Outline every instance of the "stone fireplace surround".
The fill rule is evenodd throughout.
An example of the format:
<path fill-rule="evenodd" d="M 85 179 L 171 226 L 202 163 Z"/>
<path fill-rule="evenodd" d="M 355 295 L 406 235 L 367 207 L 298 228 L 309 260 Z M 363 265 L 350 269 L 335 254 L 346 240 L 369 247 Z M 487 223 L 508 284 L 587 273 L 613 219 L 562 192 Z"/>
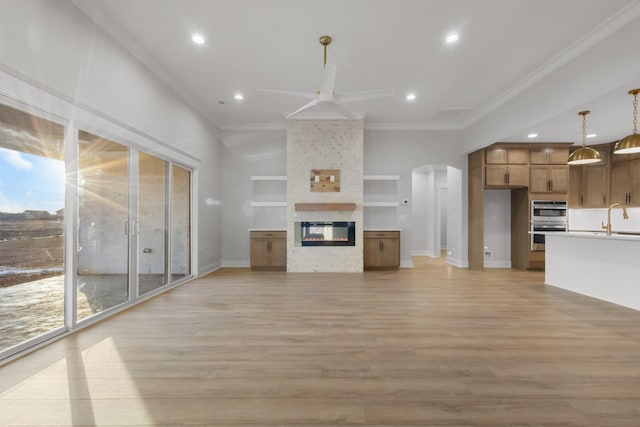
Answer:
<path fill-rule="evenodd" d="M 287 139 L 287 272 L 363 272 L 363 120 L 290 120 L 288 124 Z M 295 221 L 352 221 L 356 223 L 355 232 L 356 246 L 295 246 L 294 235 L 294 225 Z M 340 169 L 341 179 L 340 192 L 312 192 L 310 188 L 309 175 L 311 169 Z M 338 210 L 323 210 L 321 205 L 318 210 L 296 210 L 296 204 L 317 204 L 336 205 Z M 339 203 L 350 204 L 348 210 L 341 210 Z"/>

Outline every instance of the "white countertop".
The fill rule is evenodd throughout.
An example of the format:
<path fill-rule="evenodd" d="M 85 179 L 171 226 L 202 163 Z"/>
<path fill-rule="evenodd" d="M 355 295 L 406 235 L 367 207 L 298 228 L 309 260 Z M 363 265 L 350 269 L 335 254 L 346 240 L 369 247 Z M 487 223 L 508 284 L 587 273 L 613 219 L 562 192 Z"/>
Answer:
<path fill-rule="evenodd" d="M 247 230 L 250 231 L 287 231 L 287 229 L 285 228 L 251 228 Z"/>
<path fill-rule="evenodd" d="M 364 227 L 363 231 L 402 231 L 402 228 L 386 227 L 378 227 L 374 228 L 369 227 L 365 228 Z"/>
<path fill-rule="evenodd" d="M 614 232 L 610 235 L 606 235 L 604 231 L 603 232 L 585 231 L 571 231 L 567 232 L 551 232 L 535 233 L 538 234 L 542 234 L 563 237 L 591 238 L 594 239 L 619 240 L 629 240 L 636 241 L 640 242 L 640 234 L 622 234 Z"/>

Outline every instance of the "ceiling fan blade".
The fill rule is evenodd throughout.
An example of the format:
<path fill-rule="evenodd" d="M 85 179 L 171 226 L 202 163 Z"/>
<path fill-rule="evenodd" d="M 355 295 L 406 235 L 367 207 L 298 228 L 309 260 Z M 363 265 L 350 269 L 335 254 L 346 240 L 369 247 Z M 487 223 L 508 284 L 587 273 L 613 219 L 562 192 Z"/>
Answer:
<path fill-rule="evenodd" d="M 325 63 L 322 75 L 322 79 L 319 92 L 322 99 L 332 99 L 334 92 L 334 87 L 336 72 L 336 68 L 335 64 Z"/>
<path fill-rule="evenodd" d="M 391 89 L 382 89 L 378 90 L 373 90 L 353 92 L 338 94 L 335 97 L 335 102 L 339 104 L 358 101 L 380 98 L 393 96 L 395 90 Z"/>
<path fill-rule="evenodd" d="M 301 92 L 282 90 L 270 89 L 262 89 L 258 88 L 257 90 L 263 92 L 277 93 L 280 94 L 292 96 L 308 99 L 314 99 L 318 96 L 314 93 L 312 93 Z"/>
<path fill-rule="evenodd" d="M 317 100 L 313 99 L 313 100 L 291 113 L 286 116 L 287 120 L 292 118 L 296 115 L 316 105 L 317 104 Z"/>
<path fill-rule="evenodd" d="M 339 114 L 348 119 L 349 119 L 353 120 L 361 118 L 349 110 L 341 105 L 340 105 L 336 103 L 329 103 L 322 106 L 333 111 Z"/>

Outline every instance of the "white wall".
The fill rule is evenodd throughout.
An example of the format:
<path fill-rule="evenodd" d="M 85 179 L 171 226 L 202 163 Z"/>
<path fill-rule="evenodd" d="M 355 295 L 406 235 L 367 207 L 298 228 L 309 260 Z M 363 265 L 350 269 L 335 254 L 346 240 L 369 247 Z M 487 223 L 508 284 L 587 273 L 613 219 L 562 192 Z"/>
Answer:
<path fill-rule="evenodd" d="M 287 168 L 286 147 L 286 131 L 242 131 L 226 132 L 222 134 L 223 140 L 222 156 L 223 192 L 222 221 L 224 225 L 222 232 L 222 262 L 224 266 L 249 266 L 249 228 L 267 228 L 286 229 L 286 208 L 253 208 L 250 204 L 252 200 L 263 200 L 262 184 L 250 181 L 251 175 L 286 175 Z M 281 197 L 281 201 L 286 201 L 286 183 Z M 275 194 L 271 201 L 276 201 Z"/>
<path fill-rule="evenodd" d="M 412 176 L 412 215 L 414 226 L 414 231 L 412 234 L 412 255 L 417 256 L 432 256 L 428 242 L 428 220 L 430 207 L 428 195 L 430 191 L 429 182 L 434 172 L 420 168 L 413 171 Z"/>
<path fill-rule="evenodd" d="M 401 252 L 402 264 L 406 266 L 411 265 L 412 242 L 414 229 L 412 214 L 412 170 L 420 166 L 431 164 L 447 165 L 447 185 L 448 189 L 447 202 L 449 207 L 448 230 L 447 234 L 450 238 L 447 244 L 447 262 L 457 266 L 466 267 L 468 263 L 467 254 L 467 157 L 462 150 L 459 131 L 393 130 L 369 130 L 365 128 L 364 147 L 364 161 L 365 175 L 387 174 L 400 175 L 398 186 L 398 200 L 409 199 L 409 205 L 401 205 L 398 209 L 398 226 L 402 228 L 401 239 Z"/>
<path fill-rule="evenodd" d="M 390 209 L 396 212 L 397 223 L 392 225 L 402 228 L 401 239 L 401 262 L 403 266 L 411 266 L 412 239 L 414 230 L 412 224 L 412 170 L 426 164 L 450 165 L 447 169 L 447 203 L 450 213 L 447 223 L 448 246 L 448 262 L 458 266 L 467 267 L 467 186 L 466 181 L 467 157 L 460 148 L 459 132 L 445 131 L 367 130 L 365 121 L 364 144 L 364 175 L 399 175 L 401 180 L 394 182 L 397 189 L 395 200 L 409 199 L 409 205 L 401 205 L 397 208 L 385 208 L 384 221 L 388 221 Z M 222 134 L 224 142 L 222 158 L 223 178 L 223 266 L 249 266 L 249 240 L 248 229 L 252 228 L 255 220 L 249 201 L 258 196 L 253 194 L 253 186 L 248 178 L 252 175 L 286 175 L 286 134 L 285 130 L 269 131 L 228 131 Z M 375 227 L 375 223 L 367 223 L 368 213 L 366 208 L 364 213 L 366 226 Z M 270 208 L 269 216 L 276 215 L 274 208 Z M 285 228 L 287 223 L 283 220 L 280 228 Z"/>
<path fill-rule="evenodd" d="M 467 232 L 468 226 L 468 214 L 467 210 L 468 202 L 468 186 L 466 156 L 464 156 L 464 166 L 460 169 L 447 165 L 447 244 L 446 259 L 447 263 L 460 267 L 468 267 L 468 237 Z"/>
<path fill-rule="evenodd" d="M 36 113 L 49 112 L 64 122 L 71 120 L 79 127 L 100 135 L 141 148 L 153 154 L 174 159 L 185 165 L 197 167 L 195 175 L 198 248 L 198 272 L 203 273 L 220 265 L 220 212 L 215 203 L 205 203 L 220 199 L 221 191 L 219 143 L 212 125 L 187 104 L 178 94 L 157 78 L 140 62 L 98 28 L 78 9 L 68 2 L 41 0 L 7 0 L 2 3 L 4 13 L 0 14 L 0 96 L 23 105 L 24 109 Z"/>
<path fill-rule="evenodd" d="M 485 254 L 484 263 L 485 267 L 490 268 L 511 268 L 511 190 L 484 190 L 484 242 L 485 252 L 488 250 L 492 252 L 492 256 L 488 258 Z"/>
<path fill-rule="evenodd" d="M 447 204 L 446 193 L 442 193 L 441 188 L 447 188 L 447 167 L 440 165 L 427 165 L 414 169 L 412 176 L 412 197 L 413 201 L 412 216 L 413 220 L 412 243 L 412 255 L 424 255 L 439 258 L 442 247 L 446 246 L 447 230 Z"/>

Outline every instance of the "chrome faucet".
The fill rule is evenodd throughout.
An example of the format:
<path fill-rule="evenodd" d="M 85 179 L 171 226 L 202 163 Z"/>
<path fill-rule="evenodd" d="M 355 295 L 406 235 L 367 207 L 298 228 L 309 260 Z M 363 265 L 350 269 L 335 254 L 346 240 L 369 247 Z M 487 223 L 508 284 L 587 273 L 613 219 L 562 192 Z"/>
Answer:
<path fill-rule="evenodd" d="M 622 209 L 623 211 L 623 218 L 625 219 L 629 219 L 629 217 L 626 208 L 622 205 L 618 203 L 613 203 L 615 204 L 610 205 L 608 209 L 607 218 L 607 222 L 606 226 L 603 221 L 602 224 L 601 228 L 606 230 L 606 235 L 610 235 L 612 234 L 611 225 L 611 210 L 614 208 L 618 207 Z"/>

